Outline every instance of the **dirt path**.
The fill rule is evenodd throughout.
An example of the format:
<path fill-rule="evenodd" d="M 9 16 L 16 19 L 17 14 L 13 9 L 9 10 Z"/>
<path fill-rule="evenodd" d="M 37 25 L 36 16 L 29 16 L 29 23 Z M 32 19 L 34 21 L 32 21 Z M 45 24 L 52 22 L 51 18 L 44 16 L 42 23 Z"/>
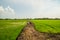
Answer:
<path fill-rule="evenodd" d="M 22 31 L 21 34 L 19 34 L 16 40 L 60 40 L 60 33 L 58 34 L 45 33 L 39 32 L 35 30 L 34 25 L 32 22 L 28 22 L 26 26 Z"/>

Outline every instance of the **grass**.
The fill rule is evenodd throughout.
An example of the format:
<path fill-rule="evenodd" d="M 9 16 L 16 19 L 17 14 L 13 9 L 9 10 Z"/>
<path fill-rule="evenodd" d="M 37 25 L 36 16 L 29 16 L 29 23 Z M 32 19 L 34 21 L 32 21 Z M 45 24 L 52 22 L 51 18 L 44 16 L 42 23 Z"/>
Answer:
<path fill-rule="evenodd" d="M 60 20 L 31 20 L 35 25 L 36 30 L 41 31 L 39 32 L 43 32 L 54 33 L 60 33 Z"/>
<path fill-rule="evenodd" d="M 16 40 L 16 38 L 23 28 L 26 24 L 28 22 L 25 20 L 0 20 L 0 40 Z M 36 30 L 41 31 L 39 32 L 43 32 L 56 33 L 60 33 L 60 20 L 31 20 L 35 25 Z"/>
<path fill-rule="evenodd" d="M 22 28 L 25 26 L 26 22 L 25 20 L 0 20 L 0 40 L 16 40 L 17 35 L 21 32 Z"/>

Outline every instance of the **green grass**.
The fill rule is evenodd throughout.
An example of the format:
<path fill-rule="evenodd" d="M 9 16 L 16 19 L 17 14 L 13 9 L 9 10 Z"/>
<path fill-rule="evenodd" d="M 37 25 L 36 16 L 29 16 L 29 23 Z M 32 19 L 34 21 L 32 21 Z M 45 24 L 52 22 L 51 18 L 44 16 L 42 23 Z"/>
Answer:
<path fill-rule="evenodd" d="M 0 20 L 0 40 L 16 40 L 16 38 L 23 28 L 26 24 L 28 22 L 25 20 Z M 31 20 L 35 25 L 36 30 L 41 31 L 39 32 L 43 32 L 56 33 L 60 33 L 60 20 Z"/>
<path fill-rule="evenodd" d="M 21 32 L 22 28 L 25 26 L 26 22 L 25 20 L 0 20 L 0 40 L 16 40 L 17 35 Z"/>
<path fill-rule="evenodd" d="M 41 31 L 39 32 L 43 32 L 54 33 L 60 33 L 60 20 L 31 20 L 35 25 L 36 30 Z"/>

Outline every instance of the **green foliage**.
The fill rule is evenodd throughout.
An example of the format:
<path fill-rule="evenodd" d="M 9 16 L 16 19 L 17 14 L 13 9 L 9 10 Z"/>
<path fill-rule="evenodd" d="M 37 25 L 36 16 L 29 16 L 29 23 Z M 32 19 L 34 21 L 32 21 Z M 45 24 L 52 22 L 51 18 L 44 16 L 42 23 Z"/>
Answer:
<path fill-rule="evenodd" d="M 0 40 L 16 40 L 16 38 L 23 28 L 26 24 L 26 21 L 24 20 L 0 20 Z"/>
<path fill-rule="evenodd" d="M 31 20 L 35 25 L 36 30 L 41 31 L 39 32 L 43 32 L 54 33 L 60 33 L 60 20 Z"/>
<path fill-rule="evenodd" d="M 26 24 L 27 22 L 27 20 L 0 20 L 0 40 L 16 40 L 16 38 L 23 28 Z M 37 30 L 41 32 L 45 32 L 54 33 L 60 33 L 60 20 L 28 20 L 31 21 L 35 24 L 36 31 Z"/>

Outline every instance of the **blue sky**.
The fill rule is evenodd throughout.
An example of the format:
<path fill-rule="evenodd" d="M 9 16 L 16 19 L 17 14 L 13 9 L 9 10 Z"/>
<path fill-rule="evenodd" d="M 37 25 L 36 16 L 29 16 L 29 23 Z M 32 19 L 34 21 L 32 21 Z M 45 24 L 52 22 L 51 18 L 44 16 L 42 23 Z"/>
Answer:
<path fill-rule="evenodd" d="M 53 18 L 60 18 L 60 0 L 0 0 L 0 18 L 44 18 L 42 17 L 46 18 L 44 17 Z"/>

